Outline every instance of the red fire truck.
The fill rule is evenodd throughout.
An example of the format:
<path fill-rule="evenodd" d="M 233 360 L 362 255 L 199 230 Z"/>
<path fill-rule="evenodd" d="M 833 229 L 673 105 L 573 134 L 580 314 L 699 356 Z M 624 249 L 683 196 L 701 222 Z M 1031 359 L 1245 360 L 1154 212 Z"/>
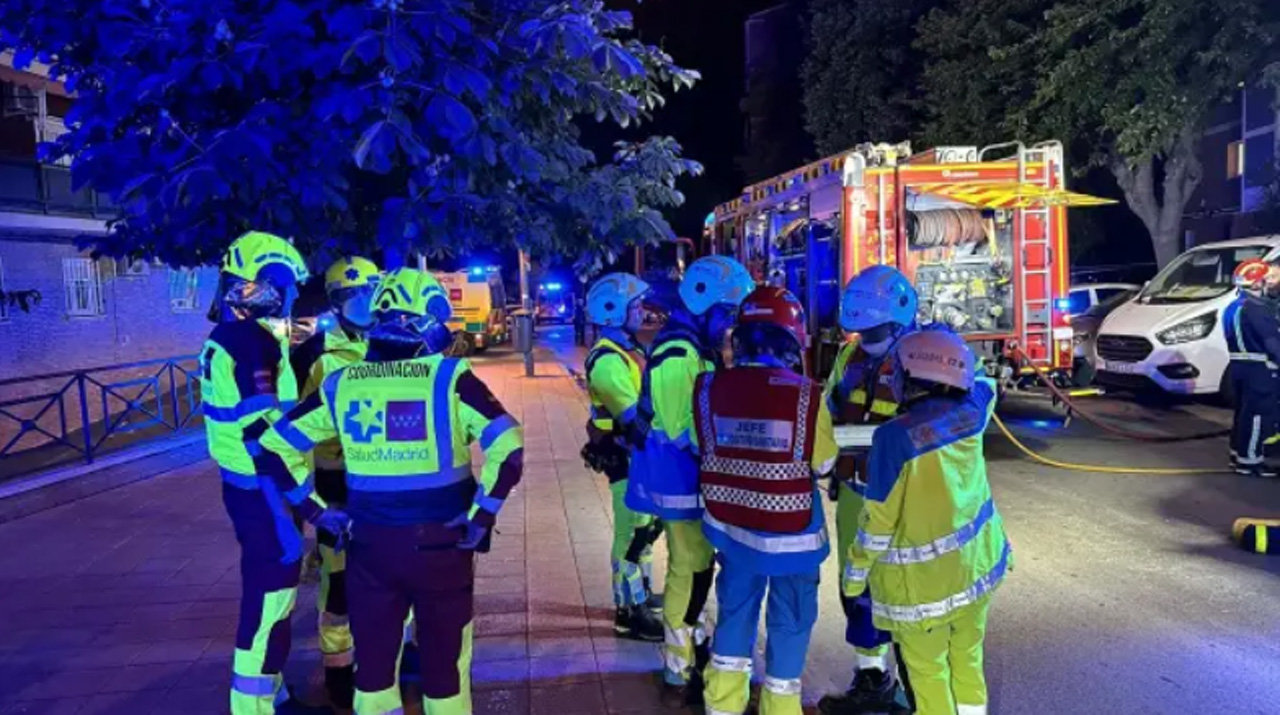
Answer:
<path fill-rule="evenodd" d="M 993 364 L 1007 364 L 1016 347 L 1038 367 L 1066 371 L 1072 366 L 1072 332 L 1064 309 L 1068 286 L 1067 207 L 1107 204 L 1112 201 L 1065 190 L 1063 148 L 1057 141 L 1028 146 L 1016 142 L 988 147 L 950 146 L 913 154 L 909 144 L 868 144 L 745 188 L 739 198 L 717 207 L 707 220 L 704 251 L 732 255 L 749 267 L 757 279 L 789 288 L 805 304 L 814 337 L 814 365 L 825 369 L 841 339 L 837 322 L 842 285 L 868 265 L 894 264 L 912 280 L 920 293 L 920 323 L 943 322 L 965 336 Z"/>

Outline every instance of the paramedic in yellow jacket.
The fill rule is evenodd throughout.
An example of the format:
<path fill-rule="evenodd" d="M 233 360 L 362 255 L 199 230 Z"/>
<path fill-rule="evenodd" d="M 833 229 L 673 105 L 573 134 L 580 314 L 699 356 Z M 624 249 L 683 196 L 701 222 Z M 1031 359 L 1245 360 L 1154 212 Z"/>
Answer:
<path fill-rule="evenodd" d="M 232 715 L 270 715 L 289 695 L 280 675 L 289 651 L 290 614 L 295 604 L 302 556 L 302 537 L 293 517 L 296 513 L 323 531 L 344 532 L 346 516 L 326 508 L 302 469 L 295 478 L 277 461 L 256 459 L 251 447 L 254 438 L 297 399 L 297 385 L 288 358 L 289 316 L 298 285 L 308 277 L 304 261 L 295 248 L 279 236 L 253 231 L 233 241 L 223 261 L 221 276 L 210 317 L 217 323 L 200 354 L 200 384 L 209 451 L 221 471 L 223 501 L 239 544 L 242 591 L 232 670 L 230 708 Z"/>
<path fill-rule="evenodd" d="M 589 466 L 607 476 L 610 485 L 614 526 L 611 559 L 615 608 L 615 634 L 623 638 L 659 642 L 664 638 L 663 625 L 652 610 L 648 569 L 652 561 L 652 544 L 662 528 L 654 516 L 633 511 L 625 503 L 631 447 L 638 442 L 637 415 L 642 379 L 639 342 L 635 338 L 643 319 L 643 298 L 649 291 L 649 285 L 632 275 L 612 272 L 596 281 L 587 294 L 586 315 L 600 333 L 600 338 L 586 356 L 585 366 L 591 409 L 587 442 L 582 453 Z"/>
<path fill-rule="evenodd" d="M 453 339 L 446 326 L 451 310 L 443 288 L 425 271 L 403 268 L 388 275 L 372 299 L 376 325 L 370 332 L 367 359 L 336 371 L 325 379 L 320 391 L 291 410 L 261 437 L 260 447 L 280 455 L 292 470 L 306 470 L 304 454 L 326 439 L 340 438 L 347 470 L 348 508 L 352 521 L 347 577 L 351 626 L 355 649 L 355 710 L 358 715 L 389 715 L 403 711 L 397 672 L 404 623 L 411 607 L 416 615 L 424 711 L 430 715 L 471 715 L 470 679 L 475 552 L 487 550 L 490 532 L 508 494 L 521 477 L 523 456 L 521 427 L 470 369 L 467 361 L 442 355 Z M 473 476 L 470 445 L 477 442 L 486 457 L 478 479 Z"/>
<path fill-rule="evenodd" d="M 739 305 L 755 287 L 749 272 L 739 262 L 724 256 L 706 256 L 690 264 L 678 288 L 679 304 L 672 309 L 664 326 L 655 337 L 647 358 L 639 412 L 648 429 L 643 447 L 633 455 L 626 499 L 627 507 L 662 518 L 668 551 L 663 617 L 665 629 L 663 695 L 668 705 L 680 700 L 701 701 L 702 683 L 689 681 L 701 677 L 701 670 L 709 656 L 701 616 L 713 582 L 713 551 L 701 528 L 702 507 L 698 483 L 699 470 L 692 443 L 694 383 L 699 375 L 723 366 L 722 352 L 728 331 L 733 327 Z"/>
<path fill-rule="evenodd" d="M 852 338 L 842 346 L 826 386 L 825 398 L 836 425 L 879 425 L 895 417 L 899 408 L 893 389 L 896 367 L 892 352 L 897 341 L 914 329 L 918 302 L 916 290 L 902 273 L 890 266 L 876 265 L 866 268 L 849 281 L 841 299 L 839 324 Z M 824 696 L 818 704 L 822 715 L 856 715 L 873 712 L 905 712 L 907 699 L 889 662 L 890 634 L 874 627 L 868 593 L 853 597 L 841 597 L 846 624 L 845 640 L 854 647 L 856 662 L 854 678 L 847 692 Z M 842 455 L 837 462 L 831 488 L 836 504 L 837 553 L 841 570 L 847 565 L 848 551 L 858 531 L 867 479 L 865 455 Z"/>
<path fill-rule="evenodd" d="M 988 698 L 983 667 L 983 647 L 991 596 L 1010 568 L 1010 547 L 987 480 L 982 438 L 995 403 L 995 388 L 988 379 L 975 379 L 975 357 L 961 338 L 944 329 L 918 331 L 901 339 L 894 350 L 900 373 L 896 390 L 903 414 L 876 430 L 869 457 L 869 476 L 861 527 L 841 579 L 845 596 L 860 594 L 869 582 L 875 626 L 892 633 L 904 662 L 918 715 L 986 715 Z"/>
<path fill-rule="evenodd" d="M 364 359 L 367 347 L 366 333 L 372 326 L 371 298 L 380 280 L 380 270 L 372 261 L 359 257 L 343 257 L 330 266 L 324 274 L 324 288 L 336 321 L 327 329 L 319 330 L 295 349 L 290 361 L 299 386 L 299 399 L 304 400 L 318 392 L 324 379 L 338 369 Z M 321 560 L 319 587 L 317 591 L 318 633 L 330 704 L 341 710 L 350 710 L 353 703 L 353 648 L 349 625 L 345 578 L 346 554 L 335 549 L 334 538 L 318 533 L 317 538 Z M 346 503 L 345 469 L 339 440 L 331 439 L 317 445 L 312 455 L 316 492 L 329 504 L 340 507 Z"/>

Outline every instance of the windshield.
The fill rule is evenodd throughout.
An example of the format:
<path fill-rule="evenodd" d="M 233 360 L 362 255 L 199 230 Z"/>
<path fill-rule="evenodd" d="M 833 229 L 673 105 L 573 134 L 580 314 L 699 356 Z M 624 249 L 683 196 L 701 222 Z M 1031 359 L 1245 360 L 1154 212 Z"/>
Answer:
<path fill-rule="evenodd" d="M 1157 275 L 1141 293 L 1139 300 L 1144 303 L 1187 303 L 1209 300 L 1220 296 L 1233 289 L 1232 277 L 1236 266 L 1241 262 L 1263 256 L 1270 247 L 1263 245 L 1195 250 L 1182 254 Z"/>
<path fill-rule="evenodd" d="M 1117 307 L 1130 299 L 1136 291 L 1126 289 L 1117 292 L 1088 309 L 1085 313 L 1085 315 L 1097 317 L 1104 317 Z"/>

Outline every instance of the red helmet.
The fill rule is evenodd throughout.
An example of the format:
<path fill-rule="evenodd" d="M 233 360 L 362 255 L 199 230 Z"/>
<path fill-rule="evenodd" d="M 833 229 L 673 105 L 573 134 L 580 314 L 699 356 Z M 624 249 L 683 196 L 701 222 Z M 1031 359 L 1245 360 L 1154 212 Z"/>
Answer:
<path fill-rule="evenodd" d="M 743 327 L 754 325 L 770 325 L 781 329 L 797 342 L 798 350 L 804 350 L 808 343 L 804 308 L 792 293 L 781 287 L 764 285 L 757 288 L 745 298 L 739 309 L 737 325 Z"/>
<path fill-rule="evenodd" d="M 1262 259 L 1250 259 L 1239 264 L 1233 274 L 1233 282 L 1235 286 L 1248 290 L 1259 290 L 1271 270 L 1272 266 Z"/>

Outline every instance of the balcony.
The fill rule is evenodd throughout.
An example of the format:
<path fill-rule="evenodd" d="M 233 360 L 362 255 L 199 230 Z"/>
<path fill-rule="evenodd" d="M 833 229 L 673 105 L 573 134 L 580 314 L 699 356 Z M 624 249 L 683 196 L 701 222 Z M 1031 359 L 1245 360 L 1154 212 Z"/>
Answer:
<path fill-rule="evenodd" d="M 43 214 L 105 219 L 114 218 L 118 213 L 118 208 L 106 195 L 86 189 L 72 191 L 70 168 L 52 165 L 43 165 L 31 160 L 0 158 L 0 211 L 17 211 Z"/>

